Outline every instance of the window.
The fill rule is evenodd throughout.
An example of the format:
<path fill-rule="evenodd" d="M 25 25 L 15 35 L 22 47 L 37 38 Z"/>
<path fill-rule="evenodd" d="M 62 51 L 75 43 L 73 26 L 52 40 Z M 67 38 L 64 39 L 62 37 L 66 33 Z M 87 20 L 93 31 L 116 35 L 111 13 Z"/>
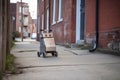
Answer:
<path fill-rule="evenodd" d="M 21 32 L 21 27 L 19 25 L 19 32 Z"/>
<path fill-rule="evenodd" d="M 23 17 L 19 16 L 19 20 L 21 23 L 21 18 Z"/>
<path fill-rule="evenodd" d="M 58 18 L 58 22 L 61 22 L 63 20 L 62 15 L 62 0 L 59 0 L 59 11 Z"/>
<path fill-rule="evenodd" d="M 24 17 L 24 18 L 23 22 L 24 26 L 28 26 L 28 17 Z"/>
<path fill-rule="evenodd" d="M 55 18 L 56 14 L 56 0 L 53 0 L 53 24 L 52 22 L 53 25 L 56 24 Z"/>
<path fill-rule="evenodd" d="M 44 30 L 44 14 L 42 14 L 42 30 Z"/>
<path fill-rule="evenodd" d="M 19 7 L 19 13 L 21 13 L 21 7 Z"/>
<path fill-rule="evenodd" d="M 47 22 L 46 20 L 47 24 L 47 33 L 49 30 L 49 9 L 47 9 Z"/>

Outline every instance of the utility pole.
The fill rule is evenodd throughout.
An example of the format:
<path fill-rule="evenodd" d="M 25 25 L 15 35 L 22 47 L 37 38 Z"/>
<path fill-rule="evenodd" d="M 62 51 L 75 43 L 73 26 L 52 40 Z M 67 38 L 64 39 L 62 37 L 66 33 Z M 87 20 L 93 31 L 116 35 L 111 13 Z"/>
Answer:
<path fill-rule="evenodd" d="M 21 40 L 23 43 L 23 9 L 22 0 L 21 1 Z"/>

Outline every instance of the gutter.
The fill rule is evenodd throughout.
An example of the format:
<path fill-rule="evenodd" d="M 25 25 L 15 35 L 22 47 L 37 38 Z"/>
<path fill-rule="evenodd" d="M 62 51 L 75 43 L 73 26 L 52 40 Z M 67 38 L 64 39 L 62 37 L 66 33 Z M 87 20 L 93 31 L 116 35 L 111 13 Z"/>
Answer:
<path fill-rule="evenodd" d="M 96 41 L 95 39 L 94 44 L 93 49 L 90 49 L 89 52 L 93 52 L 98 48 L 99 40 L 99 0 L 96 0 L 96 14 L 95 18 L 96 16 L 95 21 L 96 19 L 95 24 L 95 37 Z"/>

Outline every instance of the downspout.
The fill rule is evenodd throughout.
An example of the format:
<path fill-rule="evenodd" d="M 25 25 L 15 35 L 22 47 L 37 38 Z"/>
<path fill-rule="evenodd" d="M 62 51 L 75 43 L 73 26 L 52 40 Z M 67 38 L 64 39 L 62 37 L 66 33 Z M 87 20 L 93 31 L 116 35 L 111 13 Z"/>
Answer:
<path fill-rule="evenodd" d="M 44 0 L 44 14 L 43 12 L 44 18 L 44 24 L 43 22 L 44 26 L 43 33 L 45 31 L 46 27 L 45 23 L 46 24 L 45 20 L 46 22 L 46 0 Z"/>
<path fill-rule="evenodd" d="M 96 0 L 96 14 L 95 18 L 96 16 L 95 21 L 95 39 L 96 39 L 94 43 L 93 49 L 90 49 L 89 52 L 93 52 L 98 48 L 99 40 L 99 0 Z"/>
<path fill-rule="evenodd" d="M 49 0 L 49 32 L 51 32 L 52 31 L 50 27 L 51 27 L 50 21 L 51 23 L 50 19 L 51 21 L 50 17 L 51 19 L 50 15 L 51 17 L 51 0 Z"/>

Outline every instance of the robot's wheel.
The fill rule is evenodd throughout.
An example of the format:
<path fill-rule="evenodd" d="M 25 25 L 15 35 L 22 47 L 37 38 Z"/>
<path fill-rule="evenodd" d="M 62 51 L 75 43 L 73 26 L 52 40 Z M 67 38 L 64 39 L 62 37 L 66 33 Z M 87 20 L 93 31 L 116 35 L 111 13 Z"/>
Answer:
<path fill-rule="evenodd" d="M 59 52 L 55 51 L 54 56 L 58 57 L 58 53 Z"/>
<path fill-rule="evenodd" d="M 41 53 L 39 52 L 37 52 L 37 56 L 40 57 Z"/>
<path fill-rule="evenodd" d="M 43 52 L 43 58 L 46 58 L 46 52 Z"/>
<path fill-rule="evenodd" d="M 52 52 L 52 56 L 54 56 L 54 52 Z"/>

